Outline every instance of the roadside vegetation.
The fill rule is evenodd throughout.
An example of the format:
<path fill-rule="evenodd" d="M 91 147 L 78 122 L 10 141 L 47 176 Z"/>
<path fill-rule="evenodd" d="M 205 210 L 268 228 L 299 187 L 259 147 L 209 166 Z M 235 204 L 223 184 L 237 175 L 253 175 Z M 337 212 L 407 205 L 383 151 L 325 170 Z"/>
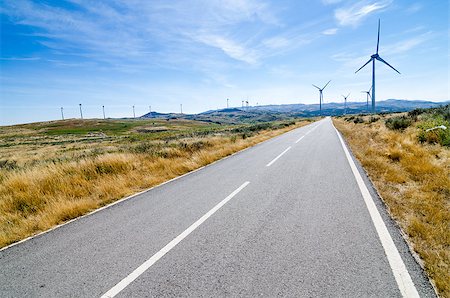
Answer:
<path fill-rule="evenodd" d="M 0 248 L 98 208 L 126 196 L 156 185 L 210 163 L 245 148 L 290 130 L 310 123 L 313 120 L 268 122 L 254 124 L 224 125 L 179 119 L 149 119 L 145 120 L 70 120 L 0 127 Z"/>
<path fill-rule="evenodd" d="M 390 213 L 399 224 L 411 245 L 420 257 L 427 273 L 433 281 L 441 297 L 450 297 L 450 122 L 450 107 L 448 105 L 440 108 L 414 110 L 408 113 L 378 115 L 374 116 L 364 115 L 341 117 L 333 119 L 335 126 L 345 137 L 355 155 L 367 172 L 387 206 Z M 443 125 L 448 129 L 434 128 Z"/>

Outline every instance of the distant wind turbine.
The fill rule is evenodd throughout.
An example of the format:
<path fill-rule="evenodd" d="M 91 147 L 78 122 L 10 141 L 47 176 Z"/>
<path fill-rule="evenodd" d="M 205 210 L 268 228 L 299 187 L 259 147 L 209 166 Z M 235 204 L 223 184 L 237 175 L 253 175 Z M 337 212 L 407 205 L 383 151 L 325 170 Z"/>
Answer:
<path fill-rule="evenodd" d="M 347 104 L 347 98 L 349 97 L 350 93 L 346 96 L 342 95 L 342 96 L 344 99 L 344 114 L 346 114 Z"/>
<path fill-rule="evenodd" d="M 372 87 L 367 91 L 361 91 L 361 93 L 365 93 L 366 95 L 366 108 L 368 114 L 369 112 L 369 97 L 371 97 L 371 93 L 370 93 L 372 89 Z"/>
<path fill-rule="evenodd" d="M 331 80 L 327 82 L 329 83 L 325 83 L 327 84 L 322 88 L 319 87 L 313 84 L 312 85 L 318 89 L 320 94 L 319 100 L 320 108 L 320 116 L 322 113 L 322 107 L 323 95 L 323 91 L 331 81 Z"/>
<path fill-rule="evenodd" d="M 80 112 L 80 118 L 83 119 L 82 109 L 82 105 L 80 102 L 79 106 Z"/>
<path fill-rule="evenodd" d="M 372 113 L 375 113 L 375 60 L 381 61 L 382 62 L 391 68 L 395 71 L 400 74 L 400 72 L 380 57 L 378 53 L 379 48 L 380 30 L 380 21 L 379 19 L 378 26 L 378 35 L 376 53 L 372 55 L 370 59 L 360 68 L 354 73 L 358 72 L 368 64 L 372 61 L 372 97 L 371 95 L 372 101 Z"/>

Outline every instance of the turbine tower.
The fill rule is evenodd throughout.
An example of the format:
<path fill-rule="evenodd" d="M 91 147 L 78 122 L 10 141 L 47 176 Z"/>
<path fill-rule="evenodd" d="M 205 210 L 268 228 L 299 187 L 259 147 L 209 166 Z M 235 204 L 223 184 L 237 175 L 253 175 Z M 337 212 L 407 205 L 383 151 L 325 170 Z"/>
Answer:
<path fill-rule="evenodd" d="M 371 97 L 371 94 L 370 93 L 372 89 L 372 87 L 367 91 L 361 91 L 362 93 L 366 93 L 366 108 L 368 114 L 369 112 L 369 97 Z"/>
<path fill-rule="evenodd" d="M 342 96 L 344 99 L 344 114 L 346 114 L 347 104 L 347 98 L 349 97 L 350 93 L 346 96 L 342 95 Z"/>
<path fill-rule="evenodd" d="M 368 64 L 372 61 L 372 97 L 371 95 L 372 101 L 372 113 L 376 114 L 375 113 L 375 60 L 377 60 L 385 64 L 391 68 L 395 71 L 400 74 L 401 73 L 397 70 L 387 62 L 380 57 L 378 53 L 379 48 L 380 28 L 380 21 L 379 19 L 378 26 L 378 35 L 376 53 L 372 55 L 370 59 L 360 68 L 354 73 L 358 72 Z"/>
<path fill-rule="evenodd" d="M 79 106 L 80 112 L 80 118 L 83 119 L 82 109 L 82 105 L 80 102 Z"/>
<path fill-rule="evenodd" d="M 323 95 L 323 91 L 331 81 L 332 80 L 328 81 L 323 88 L 321 88 L 313 84 L 312 85 L 319 90 L 320 95 L 319 99 L 320 109 L 320 115 L 322 115 L 322 107 Z"/>

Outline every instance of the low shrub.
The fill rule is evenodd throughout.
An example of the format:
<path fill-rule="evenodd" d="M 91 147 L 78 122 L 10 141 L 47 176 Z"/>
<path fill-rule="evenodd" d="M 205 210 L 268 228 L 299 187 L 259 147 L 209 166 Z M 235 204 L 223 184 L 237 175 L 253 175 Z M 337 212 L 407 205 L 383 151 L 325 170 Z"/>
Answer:
<path fill-rule="evenodd" d="M 369 123 L 373 123 L 378 121 L 380 118 L 378 117 L 371 116 L 369 119 Z"/>
<path fill-rule="evenodd" d="M 421 130 L 418 134 L 417 139 L 421 143 L 439 144 L 443 146 L 450 147 L 450 123 L 446 121 L 428 121 L 423 123 L 418 126 Z M 428 131 L 426 130 L 443 125 L 447 128 L 446 129 L 438 128 Z"/>
<path fill-rule="evenodd" d="M 415 117 L 416 117 L 422 114 L 427 112 L 427 110 L 422 108 L 418 108 L 413 110 L 412 110 L 408 112 L 408 116 L 412 118 Z"/>
<path fill-rule="evenodd" d="M 3 169 L 12 170 L 18 167 L 17 164 L 18 163 L 14 160 L 0 160 L 0 169 Z"/>
<path fill-rule="evenodd" d="M 354 118 L 353 122 L 356 124 L 360 123 L 364 123 L 364 119 L 361 117 L 358 117 Z"/>
<path fill-rule="evenodd" d="M 409 118 L 405 116 L 395 116 L 397 117 L 392 117 L 386 120 L 385 123 L 386 127 L 387 127 L 392 130 L 403 130 L 410 126 L 411 125 L 413 121 Z"/>

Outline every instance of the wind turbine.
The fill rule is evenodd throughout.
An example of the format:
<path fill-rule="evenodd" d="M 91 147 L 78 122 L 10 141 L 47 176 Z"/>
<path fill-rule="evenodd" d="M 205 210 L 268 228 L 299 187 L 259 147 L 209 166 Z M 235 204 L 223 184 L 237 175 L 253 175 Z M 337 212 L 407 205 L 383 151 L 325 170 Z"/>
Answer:
<path fill-rule="evenodd" d="M 358 72 L 368 64 L 372 61 L 372 97 L 371 95 L 372 103 L 372 113 L 375 113 L 375 60 L 382 62 L 391 68 L 395 71 L 400 74 L 400 72 L 380 57 L 378 53 L 379 48 L 380 28 L 380 20 L 379 18 L 378 27 L 378 35 L 376 53 L 372 55 L 370 59 L 360 68 L 354 73 Z"/>
<path fill-rule="evenodd" d="M 344 99 L 344 114 L 346 114 L 346 113 L 347 105 L 346 107 L 347 101 L 348 96 L 349 98 L 350 93 L 346 96 L 342 95 L 342 96 Z"/>
<path fill-rule="evenodd" d="M 371 97 L 371 94 L 370 93 L 372 89 L 372 87 L 367 91 L 361 91 L 361 93 L 366 93 L 366 109 L 368 113 L 369 111 L 369 97 Z"/>
<path fill-rule="evenodd" d="M 313 84 L 312 85 L 318 89 L 320 94 L 319 102 L 320 106 L 320 116 L 322 113 L 322 107 L 323 95 L 323 91 L 331 81 L 331 80 L 327 82 L 329 83 L 325 83 L 327 84 L 322 88 L 319 87 Z"/>

